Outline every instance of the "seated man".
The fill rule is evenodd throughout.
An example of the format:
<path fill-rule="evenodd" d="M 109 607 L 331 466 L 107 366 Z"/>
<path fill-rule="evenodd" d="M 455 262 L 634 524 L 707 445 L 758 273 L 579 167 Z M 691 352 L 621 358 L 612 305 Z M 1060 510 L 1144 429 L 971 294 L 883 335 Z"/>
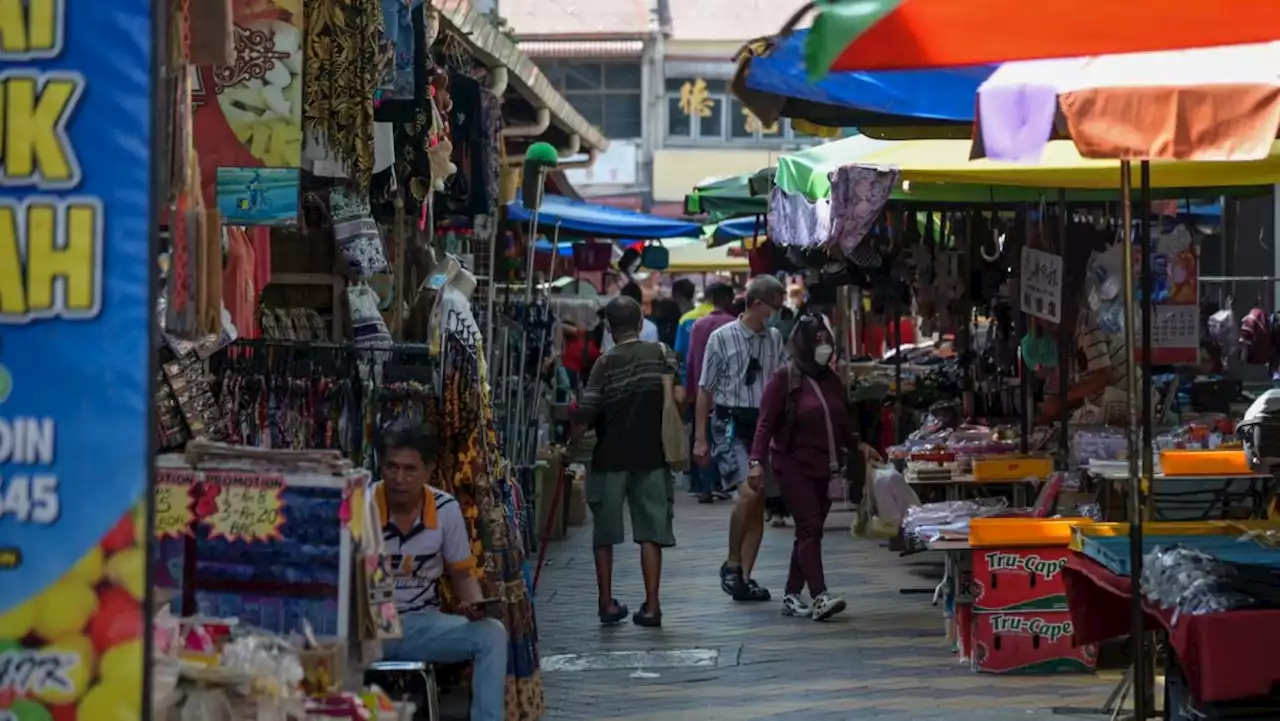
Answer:
<path fill-rule="evenodd" d="M 502 623 L 484 616 L 482 591 L 475 575 L 476 565 L 461 509 L 455 497 L 427 485 L 436 465 L 436 438 L 417 423 L 391 429 L 385 438 L 381 469 L 383 481 L 376 486 L 379 517 L 396 582 L 396 603 L 403 622 L 403 637 L 385 642 L 384 656 L 386 660 L 474 664 L 471 716 L 472 721 L 503 721 L 509 638 Z M 447 572 L 455 595 L 460 602 L 463 616 L 441 613 L 437 581 Z"/>

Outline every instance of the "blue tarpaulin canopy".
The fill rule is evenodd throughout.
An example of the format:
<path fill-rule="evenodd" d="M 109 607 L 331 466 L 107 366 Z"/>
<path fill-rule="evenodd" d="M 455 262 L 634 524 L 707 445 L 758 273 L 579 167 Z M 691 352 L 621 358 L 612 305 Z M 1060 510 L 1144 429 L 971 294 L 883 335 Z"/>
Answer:
<path fill-rule="evenodd" d="M 539 225 L 547 230 L 559 224 L 561 232 L 604 238 L 654 239 L 658 238 L 697 237 L 703 232 L 699 224 L 610 207 L 591 204 L 547 193 L 544 197 L 539 214 Z M 528 222 L 532 217 L 532 212 L 523 206 L 522 199 L 518 198 L 507 205 L 508 218 L 513 221 Z"/>
<path fill-rule="evenodd" d="M 752 59 L 746 78 L 746 86 L 752 90 L 829 106 L 838 106 L 891 116 L 970 123 L 973 119 L 978 86 L 994 72 L 996 65 L 928 70 L 861 72 L 833 72 L 815 84 L 808 81 L 804 60 L 804 47 L 809 30 L 795 32 L 784 38 L 766 55 Z"/>

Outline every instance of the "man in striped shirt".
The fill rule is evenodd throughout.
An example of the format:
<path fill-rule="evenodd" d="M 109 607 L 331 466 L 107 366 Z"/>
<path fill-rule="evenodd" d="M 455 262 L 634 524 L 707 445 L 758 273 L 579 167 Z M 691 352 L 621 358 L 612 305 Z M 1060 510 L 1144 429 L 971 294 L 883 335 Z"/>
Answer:
<path fill-rule="evenodd" d="M 585 491 L 593 522 L 593 543 L 598 589 L 598 612 L 601 623 L 610 626 L 626 619 L 629 609 L 612 596 L 613 547 L 625 541 L 623 502 L 629 507 L 633 542 L 639 544 L 646 599 L 631 619 L 638 626 L 655 627 L 662 625 L 659 592 L 662 549 L 676 545 L 673 530 L 673 482 L 666 463 L 662 437 L 663 414 L 666 395 L 664 376 L 672 377 L 673 401 L 680 404 L 684 392 L 673 385 L 677 367 L 674 353 L 666 345 L 642 341 L 640 304 L 622 295 L 608 303 L 604 312 L 616 344 L 596 362 L 576 413 L 573 434 L 575 442 L 589 425 L 595 428 L 597 438 Z"/>
<path fill-rule="evenodd" d="M 436 466 L 436 438 L 418 423 L 396 427 L 384 437 L 381 469 L 382 479 L 374 494 L 395 586 L 395 600 L 403 625 L 403 637 L 385 642 L 384 658 L 401 661 L 473 664 L 473 686 L 470 718 L 476 721 L 502 721 L 504 717 L 508 637 L 502 622 L 486 617 L 476 560 L 472 553 L 468 530 L 458 501 L 446 492 L 427 486 Z M 446 614 L 440 610 L 439 579 L 447 574 L 462 615 Z"/>
<path fill-rule="evenodd" d="M 754 434 L 764 387 L 770 377 L 785 361 L 785 345 L 780 332 L 767 326 L 769 319 L 782 308 L 786 298 L 784 286 L 772 276 L 757 276 L 747 286 L 745 311 L 738 319 L 715 330 L 708 339 L 702 363 L 696 409 L 694 459 L 700 463 L 716 462 L 726 488 L 737 488 L 738 499 L 731 517 L 728 556 L 720 571 L 722 589 L 738 601 L 767 601 L 772 596 L 751 578 L 751 574 L 764 534 L 764 488 L 747 483 L 749 471 L 749 446 Z"/>

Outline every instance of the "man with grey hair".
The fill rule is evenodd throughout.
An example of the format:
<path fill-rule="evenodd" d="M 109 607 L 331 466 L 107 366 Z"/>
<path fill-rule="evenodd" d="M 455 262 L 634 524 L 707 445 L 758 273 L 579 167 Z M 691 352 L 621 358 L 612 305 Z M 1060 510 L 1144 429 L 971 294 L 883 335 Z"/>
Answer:
<path fill-rule="evenodd" d="M 772 596 L 750 577 L 763 538 L 765 494 L 762 483 L 749 482 L 749 449 L 755 430 L 764 387 L 770 377 L 785 361 L 785 344 L 779 331 L 767 323 L 785 305 L 786 289 L 775 277 L 761 275 L 752 279 L 747 286 L 745 310 L 738 319 L 715 330 L 707 341 L 700 378 L 696 408 L 694 458 L 699 464 L 716 463 L 727 490 L 737 490 L 737 500 L 730 522 L 728 558 L 720 569 L 721 589 L 738 601 L 768 601 Z M 710 438 L 707 432 L 710 417 Z"/>

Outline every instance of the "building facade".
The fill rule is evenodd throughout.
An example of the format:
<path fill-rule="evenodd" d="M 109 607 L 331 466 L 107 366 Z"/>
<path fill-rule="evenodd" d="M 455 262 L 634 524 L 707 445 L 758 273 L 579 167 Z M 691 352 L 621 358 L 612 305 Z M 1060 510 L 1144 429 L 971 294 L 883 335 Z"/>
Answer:
<path fill-rule="evenodd" d="M 755 171 L 772 163 L 778 155 L 812 144 L 813 139 L 795 135 L 786 121 L 765 127 L 727 91 L 736 67 L 734 56 L 745 41 L 776 32 L 802 3 L 797 0 L 568 0 L 550 4 L 527 0 L 498 0 L 497 11 L 518 41 L 520 49 L 535 60 L 556 89 L 609 139 L 609 147 L 590 169 L 565 171 L 578 193 L 597 202 L 672 215 L 682 214 L 684 196 L 702 180 Z"/>

